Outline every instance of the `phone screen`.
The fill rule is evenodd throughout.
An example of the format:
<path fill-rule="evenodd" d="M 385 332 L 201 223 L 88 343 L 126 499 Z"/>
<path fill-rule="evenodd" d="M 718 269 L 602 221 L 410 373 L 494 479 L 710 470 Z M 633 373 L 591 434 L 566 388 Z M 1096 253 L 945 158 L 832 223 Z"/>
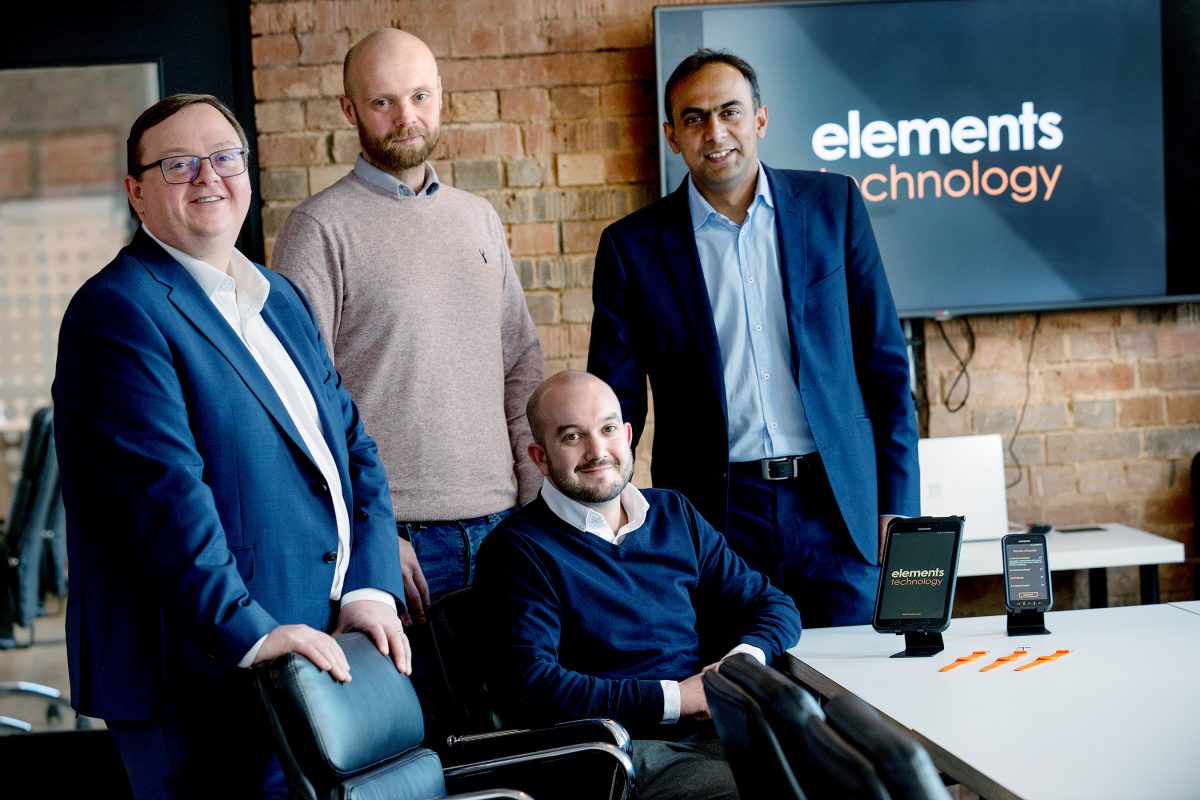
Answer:
<path fill-rule="evenodd" d="M 888 534 L 874 621 L 877 630 L 944 630 L 949 623 L 962 529 L 961 518 L 917 518 L 909 520 L 897 520 Z"/>
<path fill-rule="evenodd" d="M 1006 536 L 1003 541 L 1006 593 L 1006 605 L 1010 611 L 1016 612 L 1024 610 L 1046 610 L 1051 606 L 1052 600 L 1049 568 L 1047 560 L 1045 537 L 1041 535 L 1022 534 Z"/>

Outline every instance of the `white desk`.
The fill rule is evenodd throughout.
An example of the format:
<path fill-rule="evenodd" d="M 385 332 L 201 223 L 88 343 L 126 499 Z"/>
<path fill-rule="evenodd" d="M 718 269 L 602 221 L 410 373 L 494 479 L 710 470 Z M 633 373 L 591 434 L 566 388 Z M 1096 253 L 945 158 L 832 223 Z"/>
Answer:
<path fill-rule="evenodd" d="M 1195 600 L 1193 601 L 1188 601 L 1172 603 L 1171 605 L 1194 614 L 1200 615 L 1200 600 Z"/>
<path fill-rule="evenodd" d="M 1103 570 L 1108 567 L 1139 566 L 1143 604 L 1159 603 L 1157 564 L 1178 563 L 1185 561 L 1185 549 L 1183 543 L 1117 523 L 1099 523 L 1094 526 L 1103 530 L 1094 531 L 1064 532 L 1053 530 L 1047 535 L 1048 559 L 1052 571 L 1091 569 L 1090 584 L 1093 607 L 1107 606 L 1106 576 Z M 958 573 L 959 577 L 1003 574 L 1000 540 L 968 541 L 962 545 Z"/>
<path fill-rule="evenodd" d="M 1062 800 L 1085 798 L 1192 800 L 1200 795 L 1200 769 L 1194 749 L 1200 730 L 1200 616 L 1170 605 L 1051 612 L 1045 616 L 1050 636 L 1007 637 L 1004 616 L 956 619 L 945 634 L 946 650 L 930 658 L 890 659 L 889 655 L 903 649 L 902 637 L 877 634 L 868 626 L 808 630 L 787 654 L 788 671 L 826 697 L 850 691 L 917 734 L 939 768 L 987 799 Z M 1022 646 L 1031 647 L 1031 657 L 987 673 L 979 673 L 979 667 Z M 1013 668 L 1060 648 L 1071 648 L 1073 655 L 1022 673 Z M 991 652 L 977 663 L 939 674 L 941 667 L 980 648 Z"/>

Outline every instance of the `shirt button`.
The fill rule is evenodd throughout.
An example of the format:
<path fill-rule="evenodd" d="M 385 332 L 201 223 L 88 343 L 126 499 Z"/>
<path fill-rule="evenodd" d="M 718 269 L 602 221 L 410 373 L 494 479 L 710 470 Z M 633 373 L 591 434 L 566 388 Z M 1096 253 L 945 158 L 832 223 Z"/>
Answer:
<path fill-rule="evenodd" d="M 773 429 L 777 429 L 778 425 L 777 423 L 773 422 L 772 422 L 770 426 Z"/>
<path fill-rule="evenodd" d="M 317 482 L 312 487 L 314 492 L 318 495 L 325 495 L 329 493 L 328 485 L 322 482 Z"/>
<path fill-rule="evenodd" d="M 752 276 L 747 279 L 749 284 L 753 284 L 755 282 L 753 277 Z"/>
<path fill-rule="evenodd" d="M 763 328 L 761 324 L 757 325 L 755 325 L 755 331 L 757 332 L 761 332 Z"/>
<path fill-rule="evenodd" d="M 324 563 L 329 564 L 334 564 L 337 559 L 337 553 L 333 551 L 324 554 L 323 559 Z"/>
<path fill-rule="evenodd" d="M 770 374 L 768 373 L 764 373 L 763 375 L 763 379 L 765 380 L 769 380 L 770 376 Z"/>

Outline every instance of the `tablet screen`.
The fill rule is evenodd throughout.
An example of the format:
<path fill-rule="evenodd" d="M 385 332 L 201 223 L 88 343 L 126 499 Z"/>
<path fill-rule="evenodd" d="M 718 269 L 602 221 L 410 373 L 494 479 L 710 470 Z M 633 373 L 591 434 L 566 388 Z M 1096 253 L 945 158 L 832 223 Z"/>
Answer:
<path fill-rule="evenodd" d="M 896 520 L 889 529 L 876 606 L 874 625 L 877 630 L 895 631 L 912 630 L 942 631 L 949 625 L 963 524 L 960 517 L 924 518 Z"/>

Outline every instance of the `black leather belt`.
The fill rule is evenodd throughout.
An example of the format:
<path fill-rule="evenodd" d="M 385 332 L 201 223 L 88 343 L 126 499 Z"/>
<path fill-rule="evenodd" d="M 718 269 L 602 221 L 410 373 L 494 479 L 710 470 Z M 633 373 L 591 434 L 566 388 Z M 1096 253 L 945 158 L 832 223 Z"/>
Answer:
<path fill-rule="evenodd" d="M 806 455 L 763 459 L 749 462 L 730 462 L 730 471 L 735 474 L 752 476 L 767 480 L 785 480 L 799 477 L 820 464 L 819 454 L 815 451 Z"/>

